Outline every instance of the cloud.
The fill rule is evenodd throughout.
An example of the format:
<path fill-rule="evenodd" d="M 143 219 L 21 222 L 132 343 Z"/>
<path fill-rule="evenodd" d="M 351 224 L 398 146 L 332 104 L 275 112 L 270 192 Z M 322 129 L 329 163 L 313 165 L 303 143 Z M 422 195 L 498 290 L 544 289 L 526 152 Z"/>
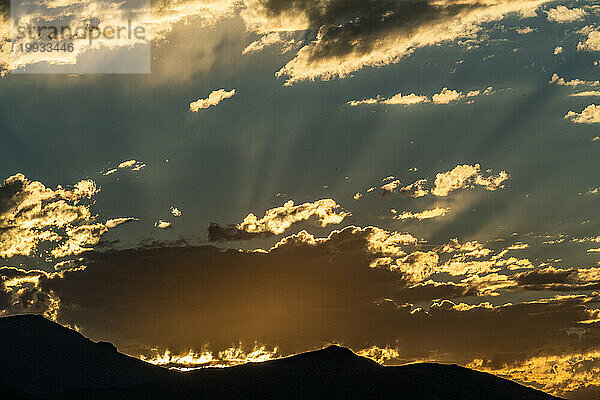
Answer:
<path fill-rule="evenodd" d="M 399 93 L 389 98 L 378 96 L 374 98 L 359 100 L 352 100 L 347 102 L 347 104 L 353 107 L 361 105 L 377 104 L 394 105 L 402 105 L 406 106 L 418 104 L 428 103 L 432 102 L 436 104 L 447 104 L 458 101 L 466 97 L 476 97 L 482 95 L 489 95 L 494 93 L 493 88 L 488 86 L 485 90 L 472 90 L 468 92 L 466 96 L 460 92 L 446 88 L 443 88 L 440 93 L 434 94 L 431 99 L 424 95 L 417 95 L 414 93 L 407 95 L 403 95 Z"/>
<path fill-rule="evenodd" d="M 518 28 L 516 30 L 517 33 L 521 35 L 526 34 L 528 34 L 536 31 L 538 30 L 531 27 L 527 26 L 526 27 Z"/>
<path fill-rule="evenodd" d="M 367 66 L 379 66 L 397 62 L 418 48 L 473 35 L 480 30 L 480 23 L 498 20 L 510 13 L 530 14 L 545 1 L 499 1 L 483 2 L 469 1 L 465 2 L 447 1 L 434 4 L 424 1 L 408 2 L 397 0 L 375 3 L 307 0 L 302 2 L 294 2 L 246 0 L 246 8 L 241 14 L 249 29 L 262 33 L 281 31 L 304 31 L 315 32 L 314 37 L 276 75 L 287 78 L 287 85 L 301 80 L 326 79 L 348 76 L 353 72 Z"/>
<path fill-rule="evenodd" d="M 448 104 L 460 100 L 464 95 L 460 92 L 453 90 L 449 90 L 448 88 L 444 87 L 440 93 L 433 95 L 432 99 L 434 103 L 439 104 Z"/>
<path fill-rule="evenodd" d="M 182 354 L 174 354 L 169 350 L 160 351 L 156 348 L 152 349 L 149 355 L 140 355 L 141 360 L 166 368 L 186 371 L 191 368 L 206 367 L 228 367 L 247 363 L 262 362 L 278 358 L 278 348 L 269 349 L 265 346 L 261 346 L 255 343 L 254 346 L 246 350 L 242 343 L 216 352 L 205 349 L 198 353 L 192 349 Z"/>
<path fill-rule="evenodd" d="M 563 48 L 562 46 L 559 46 L 555 47 L 553 54 L 556 55 L 561 54 L 563 52 Z"/>
<path fill-rule="evenodd" d="M 416 219 L 420 220 L 433 218 L 443 216 L 449 212 L 451 208 L 444 208 L 436 207 L 436 208 L 419 212 L 413 213 L 409 212 L 405 212 L 394 218 L 397 219 L 404 220 L 407 219 Z"/>
<path fill-rule="evenodd" d="M 577 32 L 579 33 L 587 35 L 587 39 L 583 42 L 578 43 L 577 49 L 580 51 L 600 51 L 600 30 L 591 27 L 587 27 Z"/>
<path fill-rule="evenodd" d="M 547 11 L 547 20 L 560 23 L 564 23 L 576 21 L 582 19 L 587 15 L 586 11 L 580 8 L 576 8 L 570 9 L 562 5 L 560 5 L 555 8 L 552 8 Z"/>
<path fill-rule="evenodd" d="M 263 50 L 265 47 L 284 42 L 279 32 L 274 32 L 262 36 L 260 39 L 249 44 L 242 52 L 242 54 L 249 54 L 259 52 Z"/>
<path fill-rule="evenodd" d="M 105 223 L 106 228 L 111 229 L 119 225 L 130 222 L 135 221 L 139 220 L 138 219 L 133 217 L 122 217 L 118 218 L 108 219 Z"/>
<path fill-rule="evenodd" d="M 120 170 L 130 170 L 136 172 L 141 170 L 146 167 L 146 163 L 133 159 L 129 159 L 131 160 L 126 160 L 119 163 L 116 168 L 111 168 L 100 172 L 100 174 L 104 176 L 108 176 L 118 172 Z"/>
<path fill-rule="evenodd" d="M 542 349 L 580 345 L 578 340 L 559 333 L 590 318 L 585 297 L 565 297 L 536 302 L 494 306 L 489 304 L 471 305 L 442 301 L 432 304 L 428 310 L 418 309 L 400 302 L 403 297 L 418 298 L 418 287 L 439 298 L 444 293 L 468 293 L 464 286 L 441 285 L 436 293 L 432 282 L 420 284 L 420 280 L 429 276 L 436 263 L 435 253 L 423 251 L 400 257 L 395 269 L 369 268 L 364 245 L 369 230 L 349 229 L 334 233 L 325 240 L 307 241 L 307 237 L 288 240 L 266 253 L 225 251 L 210 247 L 145 249 L 88 255 L 85 270 L 41 277 L 37 289 L 43 293 L 52 292 L 61 302 L 57 317 L 61 323 L 77 324 L 86 335 L 115 342 L 119 348 L 137 354 L 144 353 L 150 347 L 169 348 L 175 355 L 193 350 L 200 353 L 209 343 L 212 351 L 230 347 L 232 343 L 261 343 L 270 348 L 278 347 L 283 355 L 306 350 L 333 341 L 359 349 L 369 346 L 396 348 L 404 361 L 431 357 L 465 363 L 479 357 L 499 363 L 524 360 Z M 598 336 L 588 338 L 588 346 L 598 343 Z M 123 299 L 129 299 L 123 308 Z"/>
<path fill-rule="evenodd" d="M 403 95 L 400 93 L 396 94 L 388 99 L 385 99 L 380 97 L 362 100 L 354 100 L 347 102 L 351 106 L 356 106 L 364 104 L 376 104 L 376 103 L 392 105 L 412 105 L 417 104 L 426 103 L 430 101 L 428 97 L 412 93 L 408 95 Z"/>
<path fill-rule="evenodd" d="M 0 316 L 4 315 L 8 313 L 13 314 L 31 313 L 42 314 L 50 318 L 55 320 L 59 304 L 59 300 L 50 293 L 46 292 L 39 287 L 40 279 L 49 277 L 47 273 L 39 270 L 26 270 L 10 267 L 0 267 Z"/>
<path fill-rule="evenodd" d="M 446 196 L 451 192 L 458 189 L 464 189 L 482 186 L 491 191 L 504 187 L 504 182 L 510 178 L 509 174 L 503 171 L 495 175 L 491 175 L 492 170 L 485 171 L 490 175 L 486 176 L 482 175 L 480 164 L 472 165 L 457 165 L 453 170 L 437 174 L 432 190 L 427 188 L 428 179 L 419 179 L 406 186 L 402 186 L 401 181 L 392 176 L 383 179 L 382 182 L 388 182 L 380 187 L 383 197 L 395 193 L 399 193 L 403 196 L 417 198 L 425 196 L 430 193 L 436 196 Z M 364 195 L 359 192 L 354 195 L 354 199 L 358 200 Z M 372 187 L 366 190 L 367 194 L 374 191 L 376 187 Z"/>
<path fill-rule="evenodd" d="M 278 235 L 283 233 L 294 224 L 314 218 L 320 226 L 324 227 L 330 224 L 340 224 L 350 213 L 343 211 L 337 203 L 331 199 L 322 199 L 314 202 L 307 202 L 296 206 L 292 200 L 287 202 L 282 206 L 267 210 L 262 218 L 258 218 L 252 213 L 248 214 L 241 223 L 224 227 L 213 222 L 209 227 L 209 241 L 245 240 L 260 236 Z"/>
<path fill-rule="evenodd" d="M 586 352 L 568 352 L 564 354 L 553 354 L 546 352 L 542 355 L 532 357 L 520 362 L 500 367 L 487 365 L 490 363 L 480 359 L 474 360 L 468 367 L 500 376 L 538 389 L 557 396 L 565 396 L 580 391 L 589 393 L 600 389 L 600 349 L 591 349 Z M 584 326 L 565 330 L 565 334 L 575 336 L 588 334 L 591 329 Z"/>
<path fill-rule="evenodd" d="M 119 164 L 117 168 L 120 169 L 130 169 L 133 171 L 138 171 L 146 167 L 146 164 L 140 161 L 138 161 L 134 159 L 130 160 L 124 161 Z"/>
<path fill-rule="evenodd" d="M 587 294 L 600 277 L 598 269 L 583 269 L 561 275 L 548 270 L 515 278 L 503 274 L 512 262 L 503 249 L 491 250 L 482 243 L 453 240 L 437 247 L 402 232 L 387 231 L 380 228 L 350 226 L 320 239 L 304 231 L 284 238 L 267 250 L 228 250 L 212 246 L 156 247 L 84 253 L 82 263 L 85 267 L 52 273 L 5 268 L 0 269 L 0 313 L 46 312 L 64 324 L 77 325 L 87 337 L 113 341 L 121 350 L 135 355 L 143 354 L 155 362 L 171 366 L 205 362 L 222 364 L 276 353 L 282 356 L 318 347 L 330 342 L 343 344 L 388 363 L 430 360 L 467 364 L 479 359 L 484 360 L 477 368 L 501 368 L 524 363 L 541 354 L 557 356 L 590 350 L 600 345 L 597 327 L 598 312 L 593 307 L 600 299 L 597 294 L 544 297 L 529 301 L 513 297 L 509 302 L 478 302 L 476 296 L 498 297 L 499 293 L 527 290 L 530 298 L 533 286 L 550 282 L 575 283 Z M 588 330 L 580 336 L 571 333 L 582 327 Z M 555 287 L 539 289 L 545 291 L 562 289 Z M 537 377 L 527 384 L 543 382 Z M 470 298 L 464 304 L 457 299 Z"/>
<path fill-rule="evenodd" d="M 202 98 L 189 104 L 189 110 L 193 112 L 197 112 L 201 109 L 206 109 L 212 106 L 216 106 L 217 105 L 224 100 L 232 97 L 236 94 L 236 90 L 234 89 L 227 91 L 224 89 L 220 89 L 211 92 L 207 98 L 203 99 Z"/>
<path fill-rule="evenodd" d="M 166 229 L 171 227 L 171 225 L 172 225 L 170 221 L 167 221 L 159 219 L 154 225 L 157 228 L 162 229 Z"/>
<path fill-rule="evenodd" d="M 600 91 L 582 91 L 584 92 L 573 93 L 568 96 L 577 97 L 598 96 L 600 96 Z"/>
<path fill-rule="evenodd" d="M 485 178 L 480 171 L 480 165 L 476 164 L 472 166 L 466 164 L 464 165 L 458 165 L 450 171 L 437 174 L 431 193 L 436 196 L 446 196 L 451 192 L 458 189 L 470 188 L 477 186 L 482 186 L 489 190 L 495 190 L 504 187 L 503 183 L 510 177 L 505 171 L 501 171 L 498 175 L 491 175 Z"/>
<path fill-rule="evenodd" d="M 569 111 L 565 116 L 564 119 L 567 119 L 574 123 L 585 124 L 589 124 L 600 123 L 600 106 L 596 106 L 595 104 L 591 104 L 584 109 L 581 113 L 577 113 L 573 111 Z"/>
<path fill-rule="evenodd" d="M 77 41 L 73 52 L 31 52 L 15 58 L 7 51 L 0 51 L 0 65 L 5 72 L 41 63 L 66 66 L 77 64 L 79 59 L 90 56 L 90 51 L 96 51 L 105 58 L 103 62 L 111 61 L 111 54 L 122 54 L 122 50 L 141 44 L 149 46 L 151 42 L 163 42 L 176 25 L 192 22 L 196 28 L 209 27 L 226 18 L 234 18 L 239 3 L 234 0 L 188 0 L 181 2 L 154 2 L 151 7 L 127 7 L 122 3 L 86 1 L 66 2 L 57 7 L 49 2 L 43 1 L 36 5 L 43 7 L 43 14 L 55 21 L 59 21 L 61 26 L 78 26 L 79 22 L 93 15 L 99 29 L 109 26 L 127 26 L 129 21 L 134 26 L 142 26 L 145 30 L 145 38 L 138 40 L 131 37 L 116 39 L 106 39 L 102 37 L 94 41 L 94 45 L 89 45 L 85 40 Z M 10 19 L 3 15 L 0 19 L 0 40 L 8 43 L 12 36 Z M 36 21 L 39 15 L 34 13 L 23 16 L 24 21 Z M 91 58 L 92 63 L 97 59 Z M 40 25 L 46 25 L 45 21 Z"/>
<path fill-rule="evenodd" d="M 28 180 L 23 174 L 17 174 L 6 179 L 0 187 L 0 258 L 8 258 L 18 255 L 31 255 L 36 251 L 38 244 L 43 242 L 50 247 L 50 253 L 56 257 L 78 254 L 89 249 L 99 241 L 101 236 L 109 228 L 95 222 L 88 205 L 85 202 L 90 200 L 99 190 L 92 180 L 82 180 L 69 189 L 59 186 L 54 190 L 46 187 L 40 182 Z"/>
<path fill-rule="evenodd" d="M 569 81 L 567 81 L 563 78 L 561 78 L 558 74 L 554 73 L 549 83 L 558 85 L 563 86 L 569 86 L 573 87 L 582 86 L 600 86 L 600 81 L 585 81 L 577 78 Z"/>
<path fill-rule="evenodd" d="M 514 276 L 514 280 L 523 288 L 527 290 L 546 291 L 561 291 L 566 292 L 573 291 L 596 290 L 600 290 L 600 268 L 583 268 L 557 269 L 552 266 L 547 268 L 539 268 L 534 270 L 518 273 Z"/>
<path fill-rule="evenodd" d="M 137 161 L 133 159 L 131 160 L 129 160 L 121 162 L 118 166 L 118 168 L 126 168 L 133 167 L 136 163 Z"/>
<path fill-rule="evenodd" d="M 416 198 L 422 197 L 428 194 L 430 192 L 424 187 L 427 183 L 427 179 L 419 179 L 411 184 L 401 188 L 400 193 L 404 195 Z"/>
<path fill-rule="evenodd" d="M 381 186 L 380 188 L 385 196 L 386 193 L 387 194 L 393 193 L 398 190 L 401 186 L 401 181 L 399 180 L 394 180 L 390 182 Z"/>
<path fill-rule="evenodd" d="M 152 36 L 154 40 L 161 40 L 166 39 L 168 33 L 179 23 L 192 21 L 196 27 L 200 27 L 211 26 L 224 19 L 234 17 L 236 8 L 236 0 L 189 0 L 184 2 L 167 2 L 153 3 L 152 8 L 152 13 L 147 16 L 147 23 L 151 29 Z"/>

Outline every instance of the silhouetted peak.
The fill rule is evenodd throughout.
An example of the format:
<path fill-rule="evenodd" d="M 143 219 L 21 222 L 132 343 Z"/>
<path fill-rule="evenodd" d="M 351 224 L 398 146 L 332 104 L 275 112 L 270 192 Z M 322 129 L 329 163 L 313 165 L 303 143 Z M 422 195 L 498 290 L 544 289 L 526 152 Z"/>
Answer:
<path fill-rule="evenodd" d="M 97 348 L 99 348 L 107 351 L 116 353 L 118 351 L 116 347 L 110 342 L 104 341 L 100 341 L 95 344 L 99 347 Z"/>
<path fill-rule="evenodd" d="M 0 382 L 6 382 L 15 387 L 32 393 L 55 392 L 64 392 L 85 389 L 124 387 L 168 376 L 169 371 L 119 353 L 112 343 L 102 341 L 95 343 L 78 332 L 47 319 L 40 315 L 25 314 L 0 318 Z"/>
<path fill-rule="evenodd" d="M 52 342 L 57 341 L 61 342 L 84 341 L 89 341 L 77 332 L 52 321 L 41 315 L 31 314 L 18 315 L 8 316 L 0 318 L 0 337 L 5 338 L 10 338 L 11 343 L 19 342 L 24 343 L 33 340 L 37 342 Z"/>
<path fill-rule="evenodd" d="M 2 321 L 14 323 L 42 323 L 51 322 L 47 318 L 42 315 L 38 314 L 18 314 L 16 315 L 2 316 Z"/>
<path fill-rule="evenodd" d="M 334 368 L 355 368 L 366 367 L 366 368 L 377 367 L 380 365 L 369 359 L 357 355 L 347 348 L 337 345 L 330 345 L 321 349 L 298 354 L 281 360 L 287 360 L 293 363 L 308 364 L 317 364 L 323 366 L 328 366 Z"/>
<path fill-rule="evenodd" d="M 343 359 L 343 358 L 350 359 L 356 359 L 358 356 L 349 349 L 338 345 L 330 345 L 320 350 L 317 350 L 316 353 L 321 353 L 321 355 Z"/>
<path fill-rule="evenodd" d="M 92 342 L 76 331 L 70 329 L 48 319 L 42 315 L 36 314 L 19 314 L 0 318 L 0 335 L 6 331 L 11 332 L 19 332 L 20 337 L 25 337 L 29 339 L 36 336 L 36 341 L 52 341 L 75 340 L 85 343 Z M 117 348 L 111 343 L 106 341 L 100 341 L 95 344 L 98 349 L 113 353 L 117 352 Z"/>

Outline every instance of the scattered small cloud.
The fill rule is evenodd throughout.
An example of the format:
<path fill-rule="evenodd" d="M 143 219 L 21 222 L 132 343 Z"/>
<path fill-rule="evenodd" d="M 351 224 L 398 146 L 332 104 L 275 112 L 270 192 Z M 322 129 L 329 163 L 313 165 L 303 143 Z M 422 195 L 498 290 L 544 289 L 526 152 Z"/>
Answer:
<path fill-rule="evenodd" d="M 197 112 L 201 109 L 206 109 L 212 106 L 216 106 L 221 102 L 232 97 L 236 94 L 236 89 L 234 89 L 227 91 L 224 89 L 220 89 L 211 92 L 207 98 L 202 98 L 189 104 L 189 110 L 193 112 Z"/>
<path fill-rule="evenodd" d="M 424 187 L 427 183 L 427 179 L 419 179 L 411 184 L 401 188 L 400 191 L 401 194 L 416 198 L 421 197 L 427 195 L 429 191 Z"/>
<path fill-rule="evenodd" d="M 588 26 L 577 32 L 577 33 L 587 35 L 587 37 L 585 41 L 578 43 L 577 49 L 580 51 L 600 51 L 600 30 Z"/>
<path fill-rule="evenodd" d="M 562 5 L 561 5 L 547 11 L 547 19 L 554 22 L 563 23 L 571 22 L 579 20 L 583 18 L 587 15 L 586 11 L 580 8 L 576 8 L 570 9 Z"/>
<path fill-rule="evenodd" d="M 117 168 L 120 169 L 130 169 L 133 171 L 138 171 L 146 167 L 146 164 L 140 161 L 134 160 L 136 159 L 132 159 L 130 160 L 124 161 L 119 164 Z M 108 172 L 112 173 L 116 172 L 116 168 L 115 170 L 111 170 Z M 109 174 L 104 174 L 107 175 Z"/>
<path fill-rule="evenodd" d="M 483 90 L 474 90 L 468 91 L 466 95 L 458 91 L 449 89 L 445 87 L 438 93 L 433 95 L 431 99 L 424 95 L 418 95 L 414 93 L 403 95 L 402 93 L 398 93 L 391 97 L 387 98 L 378 95 L 377 97 L 360 100 L 352 100 L 347 102 L 348 105 L 355 107 L 361 105 L 383 104 L 388 105 L 401 105 L 408 106 L 427 103 L 443 104 L 447 104 L 458 101 L 466 97 L 476 97 L 482 95 L 489 95 L 494 93 L 493 88 L 489 87 Z"/>
<path fill-rule="evenodd" d="M 136 221 L 139 219 L 132 217 L 118 217 L 120 218 L 116 218 L 110 219 L 105 222 L 105 226 L 109 229 L 115 228 L 117 226 L 126 223 L 134 221 Z"/>
<path fill-rule="evenodd" d="M 595 96 L 600 96 L 600 91 L 584 91 L 582 92 L 574 93 L 569 95 L 569 96 L 578 97 L 585 97 L 590 96 L 588 97 Z"/>
<path fill-rule="evenodd" d="M 585 124 L 591 124 L 600 123 L 600 106 L 594 105 L 596 104 L 591 104 L 585 108 L 582 112 L 578 113 L 573 111 L 569 111 L 564 118 L 574 123 Z"/>
<path fill-rule="evenodd" d="M 170 227 L 171 227 L 171 222 L 169 221 L 162 220 L 160 219 L 153 225 L 157 228 L 162 229 L 166 229 Z"/>
<path fill-rule="evenodd" d="M 396 219 L 403 220 L 410 219 L 416 219 L 420 220 L 429 219 L 437 217 L 446 215 L 450 210 L 450 208 L 444 208 L 436 207 L 436 208 L 419 212 L 413 213 L 409 212 L 405 212 L 393 218 Z"/>
<path fill-rule="evenodd" d="M 399 180 L 394 180 L 390 182 L 381 186 L 380 188 L 385 196 L 385 194 L 393 193 L 398 189 L 399 189 L 401 185 L 401 181 Z"/>
<path fill-rule="evenodd" d="M 176 217 L 180 217 L 182 214 L 182 213 L 177 207 L 171 206 L 170 209 L 171 214 Z"/>
<path fill-rule="evenodd" d="M 553 54 L 556 55 L 563 53 L 563 48 L 562 46 L 558 46 L 556 47 L 555 48 Z"/>
<path fill-rule="evenodd" d="M 116 168 L 112 168 L 114 169 L 110 169 L 104 172 L 102 172 L 100 173 L 104 176 L 107 176 L 112 174 L 118 171 L 117 170 Z"/>
<path fill-rule="evenodd" d="M 559 74 L 554 73 L 548 84 L 555 84 L 561 86 L 568 86 L 572 87 L 583 86 L 591 86 L 593 87 L 600 86 L 600 81 L 587 81 L 576 78 L 569 81 L 567 81 L 563 78 L 558 75 Z"/>
<path fill-rule="evenodd" d="M 452 102 L 455 102 L 459 100 L 464 96 L 462 93 L 455 90 L 451 90 L 445 87 L 441 91 L 441 92 L 432 96 L 432 101 L 437 104 L 448 104 Z"/>
<path fill-rule="evenodd" d="M 260 39 L 249 44 L 242 52 L 243 55 L 260 52 L 265 48 L 283 42 L 280 32 L 273 32 L 262 36 Z"/>
<path fill-rule="evenodd" d="M 262 218 L 258 218 L 252 213 L 248 214 L 242 222 L 236 225 L 223 226 L 214 223 L 209 226 L 209 241 L 218 241 L 245 240 L 255 237 L 269 235 L 278 235 L 283 233 L 294 224 L 314 218 L 320 226 L 324 227 L 330 224 L 339 224 L 351 213 L 344 211 L 333 199 L 322 199 L 314 202 L 309 202 L 297 205 L 291 200 L 287 202 L 282 206 L 267 210 Z"/>
<path fill-rule="evenodd" d="M 508 173 L 502 171 L 498 174 L 485 177 L 481 174 L 480 165 L 476 164 L 472 166 L 467 164 L 463 165 L 458 165 L 450 171 L 442 173 L 437 173 L 434 184 L 434 188 L 430 191 L 433 195 L 442 197 L 446 196 L 451 192 L 455 190 L 477 186 L 482 186 L 489 190 L 495 190 L 504 187 L 504 183 L 509 177 Z"/>
<path fill-rule="evenodd" d="M 526 27 L 518 28 L 516 30 L 517 33 L 522 35 L 524 34 L 528 34 L 536 31 L 538 30 L 531 27 L 527 26 Z"/>

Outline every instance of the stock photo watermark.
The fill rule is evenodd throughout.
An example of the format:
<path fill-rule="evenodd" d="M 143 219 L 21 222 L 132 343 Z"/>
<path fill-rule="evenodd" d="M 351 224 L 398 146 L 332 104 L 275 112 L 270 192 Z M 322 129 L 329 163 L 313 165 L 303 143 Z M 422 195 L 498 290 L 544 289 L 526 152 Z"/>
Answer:
<path fill-rule="evenodd" d="M 11 61 L 10 72 L 19 73 L 150 73 L 150 37 L 146 22 L 150 15 L 150 0 L 127 0 L 123 1 L 89 0 L 70 3 L 63 0 L 11 0 L 11 17 L 13 26 L 10 44 Z"/>

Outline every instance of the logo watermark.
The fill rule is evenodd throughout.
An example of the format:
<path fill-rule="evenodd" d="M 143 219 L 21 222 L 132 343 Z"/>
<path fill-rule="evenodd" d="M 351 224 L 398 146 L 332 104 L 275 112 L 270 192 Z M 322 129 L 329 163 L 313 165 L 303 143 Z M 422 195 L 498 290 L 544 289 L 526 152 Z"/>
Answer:
<path fill-rule="evenodd" d="M 11 60 L 9 71 L 14 73 L 150 73 L 150 37 L 146 22 L 150 17 L 150 0 L 126 0 L 122 1 L 98 0 L 11 0 L 12 34 L 10 45 Z"/>

